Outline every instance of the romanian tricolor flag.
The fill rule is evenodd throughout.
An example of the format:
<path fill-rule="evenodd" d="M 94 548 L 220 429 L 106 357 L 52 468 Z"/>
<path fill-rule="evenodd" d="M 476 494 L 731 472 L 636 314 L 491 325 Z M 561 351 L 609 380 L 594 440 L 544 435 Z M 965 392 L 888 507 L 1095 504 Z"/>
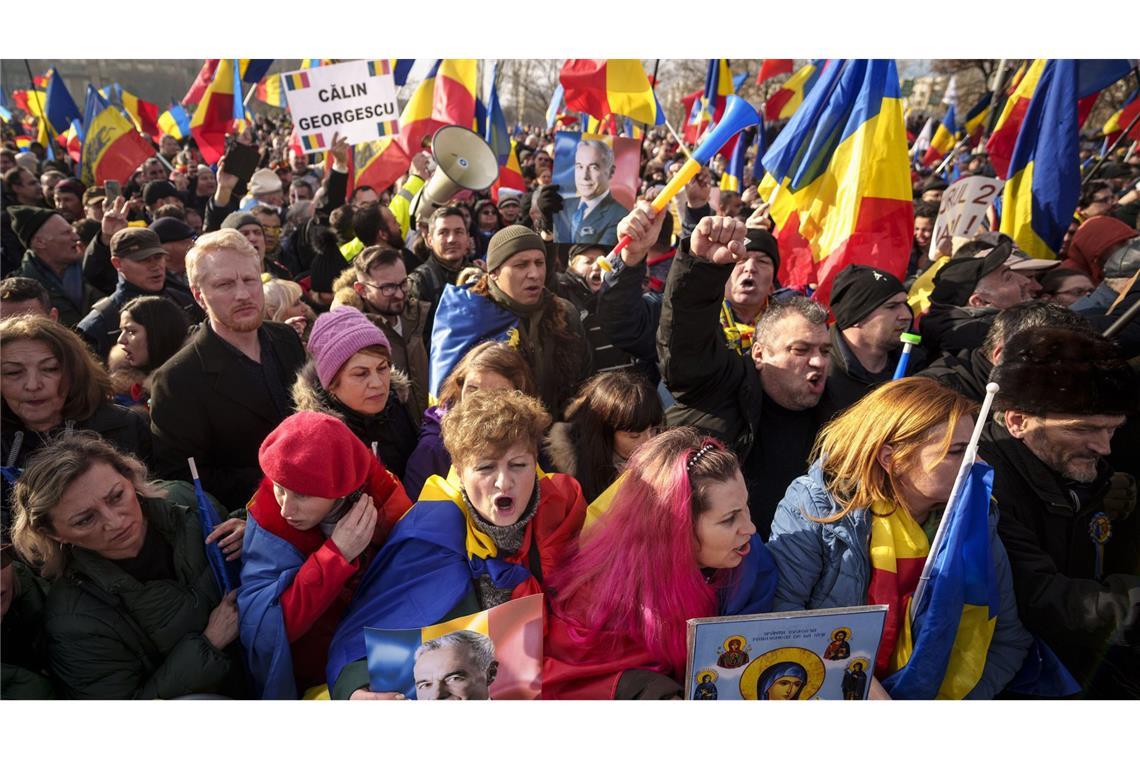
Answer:
<path fill-rule="evenodd" d="M 924 155 L 922 161 L 925 166 L 930 167 L 941 161 L 955 145 L 958 128 L 956 123 L 955 106 L 951 105 L 941 123 L 939 123 L 931 139 L 930 145 Z"/>
<path fill-rule="evenodd" d="M 159 112 L 156 105 L 141 99 L 124 89 L 116 83 L 113 87 L 115 95 L 111 102 L 118 102 L 132 120 L 139 131 L 155 139 L 161 137 L 162 132 L 158 124 Z"/>
<path fill-rule="evenodd" d="M 664 113 L 658 102 L 640 61 L 635 59 L 568 59 L 563 65 L 559 77 L 567 107 L 578 112 L 588 114 L 600 120 L 611 114 L 629 117 L 640 123 L 658 125 L 664 123 Z"/>
<path fill-rule="evenodd" d="M 431 118 L 441 124 L 455 124 L 469 129 L 474 127 L 478 84 L 478 63 L 476 59 L 442 59 L 437 66 L 433 93 Z"/>
<path fill-rule="evenodd" d="M 736 138 L 726 170 L 721 176 L 719 186 L 720 190 L 740 193 L 747 185 L 745 178 L 746 151 L 752 142 L 753 130 L 747 130 Z"/>
<path fill-rule="evenodd" d="M 687 143 L 695 145 L 700 135 L 708 125 L 707 114 L 702 113 L 701 100 L 704 90 L 697 90 L 681 98 L 686 118 L 682 130 L 682 137 Z"/>
<path fill-rule="evenodd" d="M 940 545 L 934 548 L 928 584 L 911 620 L 913 593 L 931 547 L 922 529 L 901 506 L 890 511 L 890 517 L 873 516 L 871 541 L 872 579 L 868 595 L 869 604 L 891 601 L 875 671 L 894 699 L 962 699 L 977 685 L 982 675 L 1001 606 L 991 545 L 989 514 L 993 469 L 983 462 L 971 464 L 956 499 L 941 519 L 948 521 Z"/>
<path fill-rule="evenodd" d="M 64 148 L 71 159 L 78 164 L 81 160 L 82 156 L 83 131 L 80 118 L 73 119 L 67 130 L 59 135 L 57 139 L 60 145 Z"/>
<path fill-rule="evenodd" d="M 771 203 L 771 214 L 777 225 L 781 254 L 780 283 L 796 286 L 818 285 L 818 298 L 826 304 L 833 276 L 849 264 L 858 263 L 885 269 L 903 280 L 913 238 L 913 198 L 899 78 L 894 60 L 830 61 L 818 82 L 762 159 L 766 172 L 759 193 Z"/>
<path fill-rule="evenodd" d="M 191 86 L 182 100 L 181 103 L 186 106 L 193 105 L 199 103 L 207 88 L 213 80 L 215 72 L 219 63 L 219 59 L 206 59 Z"/>
<path fill-rule="evenodd" d="M 225 136 L 230 129 L 235 117 L 234 103 L 235 97 L 234 83 L 236 78 L 232 59 L 219 59 L 214 75 L 191 119 L 191 132 L 205 161 L 210 164 L 214 164 L 225 154 Z"/>
<path fill-rule="evenodd" d="M 432 136 L 445 123 L 433 119 L 434 89 L 442 60 L 437 60 L 425 78 L 417 86 L 412 96 L 405 105 L 399 120 L 399 134 L 398 139 L 402 148 L 409 157 L 421 153 L 423 138 Z"/>
<path fill-rule="evenodd" d="M 117 108 L 110 105 L 93 86 L 88 85 L 84 122 L 84 137 L 81 155 L 80 179 L 87 185 L 102 185 L 109 179 L 125 184 L 137 168 L 148 158 L 154 155 L 154 149 L 147 139 L 138 133 L 129 119 Z"/>
<path fill-rule="evenodd" d="M 1121 108 L 1112 114 L 1105 123 L 1102 129 L 1103 135 L 1110 140 L 1115 140 L 1120 133 L 1140 114 L 1140 90 L 1134 90 Z M 1138 122 L 1127 135 L 1127 139 L 1140 140 L 1140 122 Z"/>
<path fill-rule="evenodd" d="M 73 120 L 80 120 L 83 116 L 67 88 L 65 82 L 53 66 L 46 92 L 45 113 L 56 134 L 62 134 L 69 129 Z"/>
<path fill-rule="evenodd" d="M 326 149 L 325 141 L 322 133 L 306 135 L 300 137 L 303 148 L 306 152 L 312 152 Z"/>
<path fill-rule="evenodd" d="M 441 297 L 433 325 L 430 344 L 429 397 L 433 402 L 438 399 L 441 386 L 457 363 L 476 345 L 489 340 L 512 343 L 517 341 L 518 316 L 500 307 L 488 298 L 470 291 L 471 284 L 461 286 L 447 285 Z"/>
<path fill-rule="evenodd" d="M 971 145 L 976 147 L 980 140 L 990 114 L 990 105 L 992 101 L 993 93 L 988 90 L 966 115 L 963 126 L 963 130 L 969 139 Z"/>
<path fill-rule="evenodd" d="M 50 147 L 49 142 L 48 121 L 46 117 L 47 101 L 47 95 L 45 91 L 39 90 L 14 90 L 12 94 L 14 104 L 29 116 L 35 119 L 35 128 L 37 132 L 35 140 L 42 145 Z"/>
<path fill-rule="evenodd" d="M 1025 70 L 1024 75 L 1019 78 L 1003 109 L 994 130 L 986 144 L 991 163 L 1001 179 L 1010 177 L 1010 163 L 1029 104 L 1038 87 L 1042 73 L 1048 61 L 1044 59 L 1036 59 Z M 1099 92 L 1127 74 L 1130 69 L 1129 61 L 1122 59 L 1092 59 L 1088 60 L 1071 60 L 1077 75 L 1076 98 L 1079 102 L 1078 128 L 1089 114 Z"/>
<path fill-rule="evenodd" d="M 510 142 L 510 148 L 505 163 L 500 163 L 499 175 L 491 188 L 492 199 L 498 204 L 500 198 L 500 189 L 506 188 L 526 192 L 526 183 L 521 173 L 521 168 L 517 156 L 517 143 L 513 138 Z"/>
<path fill-rule="evenodd" d="M 701 99 L 702 116 L 701 121 L 705 123 L 719 121 L 724 112 L 727 96 L 734 93 L 733 79 L 728 59 L 709 59 L 707 68 L 705 85 Z"/>
<path fill-rule="evenodd" d="M 783 74 L 791 74 L 794 69 L 794 63 L 793 59 L 765 59 L 761 66 L 756 79 L 758 85 L 776 76 Z"/>
<path fill-rule="evenodd" d="M 268 105 L 279 108 L 286 108 L 287 104 L 284 89 L 284 84 L 281 76 L 271 76 L 256 85 L 255 97 L 260 101 Z"/>
<path fill-rule="evenodd" d="M 159 127 L 162 132 L 178 140 L 182 140 L 190 134 L 190 116 L 180 104 L 172 102 L 170 108 L 161 115 L 158 120 Z"/>
<path fill-rule="evenodd" d="M 406 172 L 410 165 L 410 159 L 396 139 L 390 137 L 353 145 L 354 188 L 368 186 L 380 194 Z"/>
<path fill-rule="evenodd" d="M 767 121 L 772 122 L 791 118 L 819 79 L 822 62 L 814 61 L 802 67 L 797 71 L 773 93 L 766 99 L 764 106 L 764 116 Z"/>
<path fill-rule="evenodd" d="M 1012 89 L 1004 105 L 994 128 L 986 144 L 986 149 L 989 159 L 999 178 L 1007 178 L 1010 161 L 1024 117 L 1046 63 L 1046 59 L 1036 59 L 1029 65 L 1023 64 L 1015 76 Z"/>
<path fill-rule="evenodd" d="M 1021 128 L 1009 167 L 1009 178 L 1003 189 L 1001 231 L 1011 237 L 1017 245 L 1034 258 L 1055 259 L 1064 235 L 1071 222 L 1080 194 L 1078 102 L 1078 62 L 1070 59 L 1048 61 L 1039 74 L 1036 90 L 1024 114 Z"/>
<path fill-rule="evenodd" d="M 240 59 L 240 68 L 242 81 L 249 84 L 257 84 L 264 78 L 273 62 L 273 59 Z"/>
<path fill-rule="evenodd" d="M 292 91 L 301 90 L 310 87 L 310 81 L 308 73 L 304 70 L 281 75 L 281 78 L 287 90 Z"/>

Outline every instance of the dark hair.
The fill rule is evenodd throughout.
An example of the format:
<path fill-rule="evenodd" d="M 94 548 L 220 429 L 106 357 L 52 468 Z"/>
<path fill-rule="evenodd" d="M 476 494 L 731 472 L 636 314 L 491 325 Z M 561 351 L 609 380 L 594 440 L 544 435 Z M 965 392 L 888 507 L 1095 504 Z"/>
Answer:
<path fill-rule="evenodd" d="M 1080 199 L 1078 204 L 1078 208 L 1085 208 L 1094 202 L 1094 198 L 1097 194 L 1106 190 L 1113 192 L 1115 194 L 1111 185 L 1107 182 L 1103 180 L 1094 180 L 1088 182 L 1081 194 Z"/>
<path fill-rule="evenodd" d="M 982 349 L 988 359 L 999 345 L 1003 345 L 1013 336 L 1027 329 L 1035 327 L 1051 327 L 1066 328 L 1089 334 L 1094 332 L 1088 320 L 1079 314 L 1057 304 L 1044 301 L 1029 301 L 1003 310 L 995 316 L 982 345 Z M 1065 269 L 1071 275 L 1080 273 Z"/>
<path fill-rule="evenodd" d="M 371 186 L 367 185 L 362 185 L 355 187 L 349 199 L 350 203 L 356 200 L 360 193 L 364 191 L 370 191 L 379 195 L 379 192 Z"/>
<path fill-rule="evenodd" d="M 163 218 L 173 218 L 184 222 L 187 214 L 183 208 L 175 204 L 164 204 L 156 209 L 153 213 L 153 219 L 156 220 Z"/>
<path fill-rule="evenodd" d="M 379 235 L 384 229 L 384 222 L 379 205 L 369 205 L 354 212 L 352 216 L 352 226 L 356 237 L 366 246 L 374 246 Z"/>
<path fill-rule="evenodd" d="M 940 204 L 926 201 L 914 201 L 914 217 L 918 218 L 937 219 Z"/>
<path fill-rule="evenodd" d="M 145 328 L 149 364 L 141 369 L 150 372 L 162 365 L 180 349 L 185 341 L 190 324 L 189 317 L 171 300 L 158 296 L 143 296 L 131 300 L 122 308 L 121 313 L 127 314 L 136 322 Z"/>
<path fill-rule="evenodd" d="M 373 267 L 390 266 L 403 260 L 400 252 L 392 249 L 378 246 L 369 246 L 362 250 L 353 260 L 353 267 L 358 275 L 367 275 Z"/>
<path fill-rule="evenodd" d="M 1042 288 L 1042 294 L 1053 296 L 1063 287 L 1065 281 L 1075 276 L 1089 277 L 1085 273 L 1078 270 L 1061 267 L 1057 267 L 1046 272 L 1039 278 L 1039 282 Z"/>
<path fill-rule="evenodd" d="M 50 313 L 52 305 L 48 291 L 39 281 L 31 278 L 17 276 L 4 279 L 0 283 L 0 301 L 13 303 L 36 300 L 42 305 L 46 313 Z"/>
<path fill-rule="evenodd" d="M 429 229 L 434 230 L 435 221 L 446 217 L 453 216 L 463 218 L 466 225 L 466 217 L 461 209 L 456 205 L 448 205 L 437 209 L 432 213 L 428 221 Z"/>
<path fill-rule="evenodd" d="M 569 472 L 580 484 L 587 502 L 594 501 L 619 475 L 614 465 L 614 434 L 619 431 L 638 432 L 663 425 L 664 409 L 656 391 L 642 375 L 626 370 L 615 370 L 596 375 L 583 384 L 577 395 L 566 407 L 564 419 L 569 428 L 569 442 L 573 449 L 574 472 Z M 551 441 L 548 437 L 548 452 L 551 448 Z"/>
<path fill-rule="evenodd" d="M 488 341 L 471 348 L 455 366 L 445 380 L 440 390 L 438 404 L 441 409 L 448 409 L 459 402 L 468 376 L 475 372 L 487 371 L 496 373 L 510 381 L 515 388 L 528 395 L 537 396 L 537 391 L 532 372 L 519 352 L 505 344 Z"/>
<path fill-rule="evenodd" d="M 826 325 L 828 320 L 828 310 L 818 302 L 802 296 L 794 296 L 784 300 L 770 301 L 769 305 L 758 320 L 755 329 L 755 335 L 759 340 L 776 324 L 794 313 L 801 316 L 813 325 Z"/>
<path fill-rule="evenodd" d="M 355 236 L 355 232 L 353 228 L 353 211 L 350 206 L 344 205 L 335 209 L 330 213 L 329 220 L 329 224 L 335 234 L 336 245 L 342 245 L 351 241 Z"/>
<path fill-rule="evenodd" d="M 101 230 L 101 223 L 90 218 L 85 218 L 72 222 L 72 227 L 80 238 L 81 245 L 85 249 L 94 237 L 99 234 Z"/>

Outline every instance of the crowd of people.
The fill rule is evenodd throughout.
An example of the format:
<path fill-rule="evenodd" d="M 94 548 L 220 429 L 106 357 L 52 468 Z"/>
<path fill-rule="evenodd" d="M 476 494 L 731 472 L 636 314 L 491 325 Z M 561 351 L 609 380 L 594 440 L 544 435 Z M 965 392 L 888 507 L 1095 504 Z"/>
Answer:
<path fill-rule="evenodd" d="M 685 161 L 681 146 L 660 127 L 643 138 L 638 201 L 616 228 L 631 239 L 613 272 L 599 263 L 610 245 L 555 243 L 554 227 L 569 214 L 552 180 L 554 132 L 522 128 L 516 153 L 527 191 L 461 192 L 440 208 L 417 201 L 433 170 L 428 144 L 391 188 L 350 183 L 347 142 L 334 139 L 322 164 L 289 147 L 289 118 L 261 116 L 232 139 L 252 143 L 261 159 L 249 180 L 203 161 L 193 140 L 166 138 L 122 187 L 83 186 L 71 162 L 6 143 L 0 150 L 3 197 L 0 302 L 3 498 L 3 698 L 402 698 L 370 690 L 363 628 L 423 628 L 531 594 L 547 594 L 542 697 L 552 699 L 666 699 L 682 697 L 689 618 L 888 603 L 888 626 L 870 682 L 872 697 L 884 698 L 912 582 L 885 596 L 870 554 L 873 535 L 935 536 L 990 380 L 1001 387 L 981 440 L 981 455 L 994 469 L 989 550 L 1001 596 L 972 699 L 1035 696 L 1034 666 L 1054 654 L 1087 698 L 1140 698 L 1139 320 L 1103 333 L 1140 298 L 1140 154 L 1114 156 L 1085 187 L 1058 261 L 1031 260 L 1007 236 L 987 231 L 944 254 L 925 303 L 911 286 L 932 265 L 930 236 L 946 181 L 916 172 L 914 246 L 905 276 L 854 264 L 837 274 L 828 305 L 779 283 L 781 250 L 757 188 L 719 189 L 726 162 L 719 155 L 658 215 L 649 203 Z M 905 379 L 893 380 L 907 331 L 921 335 Z M 220 552 L 239 580 L 228 592 L 215 579 L 209 553 Z M 220 522 L 205 533 L 191 466 Z M 991 173 L 984 152 L 963 159 L 965 173 Z"/>

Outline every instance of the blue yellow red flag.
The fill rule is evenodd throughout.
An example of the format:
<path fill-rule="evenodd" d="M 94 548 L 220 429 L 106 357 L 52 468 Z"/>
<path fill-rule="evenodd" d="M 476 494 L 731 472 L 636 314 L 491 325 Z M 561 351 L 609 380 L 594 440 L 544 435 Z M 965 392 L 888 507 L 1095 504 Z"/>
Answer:
<path fill-rule="evenodd" d="M 478 84 L 478 61 L 474 59 L 443 59 L 437 67 L 433 91 L 433 98 L 431 118 L 443 124 L 454 124 L 470 129 L 474 127 Z"/>
<path fill-rule="evenodd" d="M 790 286 L 816 286 L 817 298 L 826 303 L 834 274 L 853 263 L 875 266 L 904 278 L 913 236 L 913 196 L 899 79 L 894 60 L 829 61 L 816 85 L 762 158 L 766 174 L 760 186 L 760 195 L 768 200 L 779 232 L 781 255 L 780 281 Z"/>
<path fill-rule="evenodd" d="M 474 345 L 490 340 L 498 342 L 512 342 L 517 340 L 518 316 L 500 307 L 487 297 L 471 292 L 470 285 L 459 286 L 447 285 L 443 292 L 432 329 L 429 374 L 429 398 L 438 399 L 440 388 L 454 367 Z"/>
<path fill-rule="evenodd" d="M 234 111 L 236 74 L 233 59 L 219 59 L 212 79 L 208 85 L 191 119 L 191 132 L 205 161 L 213 165 L 221 158 L 225 150 L 225 137 L 236 116 Z"/>
<path fill-rule="evenodd" d="M 890 675 L 882 682 L 894 699 L 962 699 L 975 687 L 981 678 L 1000 609 L 1000 598 L 990 540 L 989 513 L 994 469 L 977 460 L 970 468 L 955 501 L 942 518 L 948 521 L 940 546 L 926 548 L 934 552 L 925 593 L 910 616 L 913 598 L 908 599 L 893 651 L 888 656 Z"/>
<path fill-rule="evenodd" d="M 279 108 L 287 108 L 284 83 L 280 75 L 273 75 L 256 84 L 255 97 L 260 101 L 268 105 Z"/>
<path fill-rule="evenodd" d="M 1042 68 L 1034 94 L 1026 111 L 1009 167 L 1009 177 L 1003 190 L 1001 232 L 1009 235 L 1020 248 L 1033 257 L 1049 259 L 1055 258 L 1072 219 L 1080 194 L 1078 102 L 1078 62 L 1070 59 L 1049 60 Z"/>
<path fill-rule="evenodd" d="M 823 61 L 811 61 L 797 71 L 774 92 L 766 100 L 764 106 L 764 115 L 767 121 L 773 122 L 791 118 L 819 79 L 823 65 Z"/>
<path fill-rule="evenodd" d="M 963 130 L 970 140 L 972 146 L 976 146 L 980 140 L 990 113 L 990 105 L 994 94 L 988 90 L 968 112 L 965 117 L 963 125 Z"/>
<path fill-rule="evenodd" d="M 426 77 L 419 83 L 402 111 L 399 121 L 399 131 L 398 140 L 402 148 L 408 156 L 413 156 L 421 152 L 424 138 L 433 135 L 444 123 L 433 118 L 434 92 L 438 73 L 442 60 L 436 60 Z"/>
<path fill-rule="evenodd" d="M 925 166 L 933 166 L 942 160 L 950 151 L 954 147 L 958 130 L 955 113 L 956 107 L 952 104 L 948 109 L 944 118 L 938 125 L 931 139 L 931 143 L 924 155 L 922 161 Z"/>
<path fill-rule="evenodd" d="M 152 146 L 137 130 L 121 110 L 110 105 L 94 87 L 88 85 L 84 117 L 84 137 L 81 154 L 80 178 L 87 186 L 104 184 L 108 179 L 126 183 L 142 162 L 155 153 Z"/>
<path fill-rule="evenodd" d="M 1120 108 L 1107 119 L 1101 130 L 1103 135 L 1110 140 L 1115 139 L 1120 133 L 1124 131 L 1136 116 L 1140 114 L 1140 88 L 1133 91 Z M 1128 138 L 1135 140 L 1140 139 L 1140 122 L 1138 122 L 1128 134 Z"/>
<path fill-rule="evenodd" d="M 748 184 L 745 177 L 746 152 L 753 139 L 753 130 L 747 130 L 736 138 L 727 167 L 720 180 L 719 187 L 722 191 L 730 191 L 740 193 Z"/>
<path fill-rule="evenodd" d="M 157 121 L 161 131 L 179 140 L 190 135 L 190 116 L 180 104 L 172 102 L 170 108 L 162 113 Z"/>

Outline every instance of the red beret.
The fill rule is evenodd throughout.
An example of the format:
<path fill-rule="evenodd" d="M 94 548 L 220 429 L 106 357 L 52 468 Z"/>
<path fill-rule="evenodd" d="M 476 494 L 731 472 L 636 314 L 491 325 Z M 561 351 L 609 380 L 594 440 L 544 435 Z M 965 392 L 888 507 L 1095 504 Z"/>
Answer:
<path fill-rule="evenodd" d="M 329 415 L 303 410 L 287 418 L 266 437 L 259 450 L 259 463 L 266 477 L 289 490 L 303 495 L 334 499 L 346 496 L 364 485 L 369 476 L 371 468 L 377 464 L 375 457 L 342 421 Z"/>

